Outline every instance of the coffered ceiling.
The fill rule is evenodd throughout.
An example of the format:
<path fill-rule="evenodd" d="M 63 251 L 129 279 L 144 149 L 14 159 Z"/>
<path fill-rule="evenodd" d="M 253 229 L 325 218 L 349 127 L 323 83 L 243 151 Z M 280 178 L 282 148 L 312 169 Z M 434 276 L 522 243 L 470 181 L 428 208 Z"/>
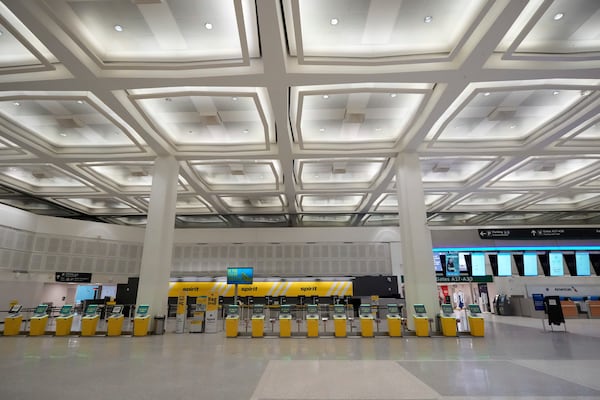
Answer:
<path fill-rule="evenodd" d="M 109 223 L 144 226 L 148 207 L 155 157 L 169 155 L 180 161 L 176 227 L 319 226 L 398 225 L 398 198 L 415 194 L 396 192 L 397 155 L 416 152 L 420 159 L 430 226 L 571 225 L 600 225 L 600 1 L 591 0 L 30 0 L 0 0 L 0 202 L 38 214 L 103 221 Z"/>

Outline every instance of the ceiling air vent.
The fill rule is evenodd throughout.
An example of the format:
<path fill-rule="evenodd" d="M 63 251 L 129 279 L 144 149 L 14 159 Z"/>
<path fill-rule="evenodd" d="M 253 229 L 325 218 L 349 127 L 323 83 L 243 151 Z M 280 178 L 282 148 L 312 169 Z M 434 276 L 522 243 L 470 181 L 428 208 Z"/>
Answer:
<path fill-rule="evenodd" d="M 203 125 L 210 126 L 217 126 L 222 124 L 222 120 L 218 114 L 215 114 L 211 115 L 201 115 L 200 117 L 200 121 Z"/>
<path fill-rule="evenodd" d="M 245 175 L 245 171 L 244 170 L 243 165 L 239 164 L 231 164 L 230 167 L 231 175 L 237 176 L 241 176 Z"/>
<path fill-rule="evenodd" d="M 360 124 L 364 123 L 365 119 L 365 114 L 363 113 L 354 113 L 348 112 L 346 109 L 346 111 L 343 122 L 347 123 Z"/>
<path fill-rule="evenodd" d="M 57 115 L 56 120 L 61 129 L 69 129 L 80 128 L 84 126 L 85 126 L 85 124 L 74 116 L 58 116 Z"/>
<path fill-rule="evenodd" d="M 550 172 L 554 171 L 556 167 L 555 163 L 549 162 L 542 162 L 544 163 L 540 163 L 534 167 L 534 171 L 539 172 Z"/>
<path fill-rule="evenodd" d="M 508 121 L 513 119 L 516 113 L 516 109 L 511 107 L 497 107 L 488 115 L 487 119 L 490 121 Z"/>
<path fill-rule="evenodd" d="M 32 171 L 32 176 L 37 179 L 39 180 L 43 179 L 47 179 L 48 177 L 44 172 L 40 172 L 37 171 L 33 172 Z"/>
<path fill-rule="evenodd" d="M 334 163 L 332 169 L 332 173 L 335 174 L 344 174 L 347 172 L 346 167 L 346 163 Z"/>
<path fill-rule="evenodd" d="M 450 171 L 451 167 L 451 165 L 447 163 L 437 163 L 433 166 L 432 171 L 432 172 L 437 173 L 446 173 Z"/>
<path fill-rule="evenodd" d="M 149 175 L 147 171 L 141 169 L 139 170 L 135 170 L 130 173 L 131 176 L 134 177 L 139 177 L 137 178 L 145 177 Z"/>

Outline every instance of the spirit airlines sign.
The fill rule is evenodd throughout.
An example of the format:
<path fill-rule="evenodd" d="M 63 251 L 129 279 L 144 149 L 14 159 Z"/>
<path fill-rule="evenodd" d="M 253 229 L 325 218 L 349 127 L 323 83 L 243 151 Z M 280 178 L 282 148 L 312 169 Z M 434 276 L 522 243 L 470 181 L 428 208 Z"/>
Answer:
<path fill-rule="evenodd" d="M 302 296 L 319 296 L 323 297 L 336 296 L 352 296 L 352 282 L 348 281 L 334 281 L 304 282 L 285 281 L 281 282 L 256 282 L 252 284 L 242 285 L 238 285 L 238 296 L 242 297 L 249 296 L 265 297 L 268 296 L 276 297 L 283 296 L 295 297 Z M 235 285 L 229 285 L 225 282 L 170 282 L 169 297 L 177 297 L 181 292 L 185 292 L 190 296 L 198 296 L 207 295 L 213 293 L 219 296 L 230 297 L 234 297 Z"/>

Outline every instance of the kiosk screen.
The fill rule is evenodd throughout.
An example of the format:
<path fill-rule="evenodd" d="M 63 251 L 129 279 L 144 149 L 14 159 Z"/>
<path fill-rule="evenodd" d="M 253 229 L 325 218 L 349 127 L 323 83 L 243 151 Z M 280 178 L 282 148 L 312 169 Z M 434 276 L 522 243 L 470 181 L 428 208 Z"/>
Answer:
<path fill-rule="evenodd" d="M 307 314 L 317 314 L 318 312 L 318 306 L 315 304 L 310 304 L 312 305 L 307 305 Z"/>
<path fill-rule="evenodd" d="M 371 314 L 371 308 L 370 304 L 363 304 L 365 305 L 361 305 L 359 309 L 359 314 L 362 315 L 367 315 Z"/>
<path fill-rule="evenodd" d="M 227 314 L 230 315 L 239 315 L 239 309 L 237 305 L 229 305 L 227 310 Z"/>
<path fill-rule="evenodd" d="M 60 315 L 63 316 L 70 315 L 71 311 L 73 307 L 72 305 L 63 305 L 60 311 Z"/>
<path fill-rule="evenodd" d="M 96 314 L 98 307 L 98 305 L 94 304 L 89 304 L 86 309 L 85 314 L 90 315 Z"/>
<path fill-rule="evenodd" d="M 137 315 L 141 317 L 146 316 L 149 310 L 149 305 L 139 305 L 137 309 Z"/>
<path fill-rule="evenodd" d="M 414 310 L 416 314 L 427 314 L 426 309 L 424 304 L 414 304 Z"/>
<path fill-rule="evenodd" d="M 14 314 L 19 313 L 22 308 L 22 305 L 18 304 L 17 304 L 15 305 L 14 305 L 10 308 L 9 313 Z"/>
<path fill-rule="evenodd" d="M 334 313 L 337 314 L 345 314 L 345 312 L 346 310 L 344 305 L 334 305 Z"/>
<path fill-rule="evenodd" d="M 253 314 L 256 315 L 260 315 L 264 314 L 264 306 L 262 305 L 255 304 L 253 307 Z"/>
<path fill-rule="evenodd" d="M 123 310 L 123 306 L 119 305 L 115 305 L 112 309 L 112 314 L 121 314 Z"/>
<path fill-rule="evenodd" d="M 479 305 L 475 304 L 469 304 L 468 307 L 469 307 L 469 311 L 473 314 L 477 314 L 481 313 L 481 309 L 480 309 Z"/>
<path fill-rule="evenodd" d="M 387 306 L 388 314 L 399 314 L 399 309 L 398 305 L 394 304 L 388 304 Z"/>
<path fill-rule="evenodd" d="M 49 305 L 41 304 L 43 305 L 38 305 L 34 312 L 34 314 L 42 314 L 46 313 L 48 306 Z"/>
<path fill-rule="evenodd" d="M 442 312 L 444 315 L 449 315 L 453 313 L 453 308 L 451 304 L 441 304 Z"/>
<path fill-rule="evenodd" d="M 290 314 L 291 310 L 291 309 L 290 305 L 281 305 L 280 308 L 280 313 L 283 314 Z"/>

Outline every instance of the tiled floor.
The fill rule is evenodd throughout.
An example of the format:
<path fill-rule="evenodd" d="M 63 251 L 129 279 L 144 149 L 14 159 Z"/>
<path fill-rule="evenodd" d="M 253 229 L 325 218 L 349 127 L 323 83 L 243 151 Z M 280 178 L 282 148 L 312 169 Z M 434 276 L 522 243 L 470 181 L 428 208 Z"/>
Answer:
<path fill-rule="evenodd" d="M 567 321 L 567 332 L 544 332 L 540 321 L 526 318 L 490 316 L 486 323 L 486 338 L 418 338 L 414 337 L 394 338 L 275 338 L 253 339 L 246 337 L 226 339 L 223 334 L 168 334 L 161 336 L 108 338 L 104 337 L 0 337 L 0 399 L 22 400 L 39 399 L 53 400 L 140 399 L 322 400 L 329 399 L 372 400 L 417 399 L 472 400 L 545 399 L 600 399 L 600 337 L 600 320 Z"/>

